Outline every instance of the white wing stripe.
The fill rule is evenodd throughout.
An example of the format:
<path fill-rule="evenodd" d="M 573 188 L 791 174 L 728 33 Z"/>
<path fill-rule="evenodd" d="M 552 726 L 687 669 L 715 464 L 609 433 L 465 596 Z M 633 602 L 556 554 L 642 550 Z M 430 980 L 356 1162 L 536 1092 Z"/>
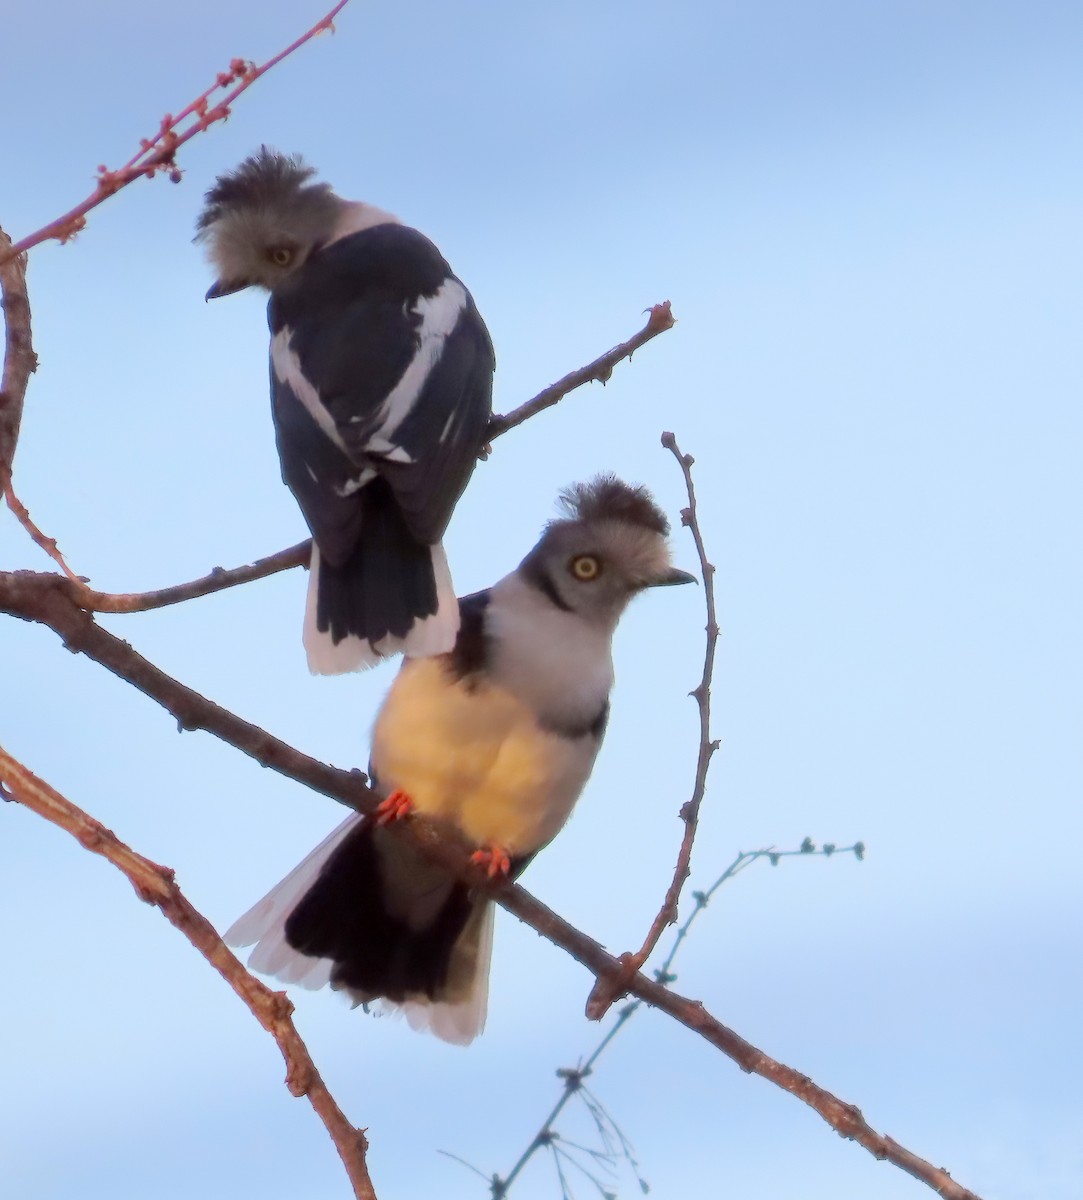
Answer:
<path fill-rule="evenodd" d="M 417 352 L 398 382 L 385 399 L 379 411 L 379 434 L 390 442 L 398 427 L 409 413 L 441 355 L 447 338 L 454 330 L 467 303 L 467 291 L 457 280 L 448 278 L 432 297 L 420 297 L 412 310 L 421 317 Z"/>
<path fill-rule="evenodd" d="M 339 433 L 332 415 L 322 402 L 316 389 L 303 374 L 299 360 L 290 347 L 292 332 L 289 326 L 284 326 L 273 338 L 271 344 L 271 362 L 276 378 L 288 387 L 316 422 L 323 433 L 349 458 L 349 451 Z"/>

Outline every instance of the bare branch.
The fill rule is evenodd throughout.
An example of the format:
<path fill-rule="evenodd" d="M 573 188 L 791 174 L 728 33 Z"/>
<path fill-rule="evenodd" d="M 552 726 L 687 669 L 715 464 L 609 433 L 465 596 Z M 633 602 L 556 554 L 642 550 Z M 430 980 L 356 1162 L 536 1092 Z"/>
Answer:
<path fill-rule="evenodd" d="M 293 1005 L 284 992 L 275 992 L 253 977 L 227 948 L 209 921 L 190 904 L 175 882 L 174 872 L 143 857 L 119 840 L 114 833 L 66 799 L 0 748 L 0 779 L 8 796 L 71 834 L 84 848 L 107 859 L 129 879 L 140 899 L 159 908 L 163 915 L 181 932 L 226 981 L 277 1043 L 287 1066 L 286 1085 L 293 1097 L 306 1097 L 331 1136 L 359 1200 L 376 1200 L 366 1163 L 367 1141 L 363 1133 L 348 1121 L 324 1083 L 292 1021 Z"/>
<path fill-rule="evenodd" d="M 711 760 L 720 743 L 710 736 L 710 693 L 719 631 L 714 590 L 714 565 L 708 560 L 698 517 L 695 492 L 691 473 L 694 457 L 680 453 L 673 433 L 667 432 L 662 435 L 662 445 L 672 452 L 683 472 L 689 504 L 681 513 L 682 524 L 691 530 L 701 567 L 707 620 L 704 664 L 700 682 L 692 693 L 699 710 L 700 737 L 692 796 L 679 812 L 685 828 L 672 879 L 660 908 L 639 951 L 621 955 L 628 977 L 639 971 L 654 950 L 665 928 L 677 921 L 680 894 L 689 875 L 692 849 L 698 825 L 698 819 Z M 600 1019 L 623 992 L 618 980 L 599 980 L 589 996 L 586 1011 L 589 1019 Z"/>
<path fill-rule="evenodd" d="M 306 540 L 287 549 L 245 565 L 228 570 L 216 566 L 209 574 L 190 582 L 144 593 L 114 594 L 94 591 L 77 580 L 68 590 L 76 604 L 88 611 L 114 613 L 131 613 L 165 607 L 269 576 L 308 563 L 311 552 L 311 540 Z"/>
<path fill-rule="evenodd" d="M 11 238 L 0 228 L 0 306 L 3 310 L 5 322 L 5 349 L 2 375 L 0 379 L 0 491 L 6 491 L 10 483 L 13 459 L 18 439 L 25 393 L 30 375 L 36 370 L 37 362 L 32 343 L 30 310 L 26 285 L 26 257 L 12 252 Z"/>
<path fill-rule="evenodd" d="M 715 1019 L 700 1002 L 681 996 L 639 972 L 625 985 L 626 965 L 516 884 L 492 883 L 486 878 L 484 869 L 469 862 L 473 848 L 454 828 L 413 815 L 388 827 L 398 836 L 408 837 L 436 864 L 475 887 L 492 895 L 493 899 L 573 957 L 600 979 L 607 977 L 704 1038 L 746 1071 L 756 1073 L 804 1101 L 843 1136 L 857 1141 L 876 1157 L 888 1160 L 935 1189 L 946 1200 L 978 1200 L 975 1194 L 955 1183 L 949 1175 L 870 1127 L 856 1106 L 845 1103 L 797 1071 L 770 1057 Z M 148 662 L 126 643 L 97 626 L 90 615 L 75 605 L 56 576 L 18 572 L 0 574 L 0 611 L 49 626 L 62 637 L 69 650 L 84 653 L 162 704 L 184 729 L 204 728 L 262 763 L 356 810 L 372 812 L 377 801 L 360 772 L 344 772 L 312 759 L 187 688 Z"/>
<path fill-rule="evenodd" d="M 46 625 L 59 634 L 68 649 L 88 656 L 163 706 L 176 719 L 179 730 L 206 730 L 260 762 L 313 789 L 361 812 L 375 808 L 376 800 L 365 784 L 366 776 L 360 771 L 341 771 L 302 754 L 260 728 L 245 721 L 162 672 L 128 644 L 100 627 L 71 597 L 70 585 L 57 575 L 24 572 L 0 573 L 0 611 Z"/>
<path fill-rule="evenodd" d="M 51 238 L 65 243 L 85 227 L 87 213 L 136 179 L 166 170 L 172 182 L 179 182 L 182 174 L 176 164 L 176 152 L 180 147 L 214 123 L 229 117 L 231 104 L 260 77 L 316 35 L 333 28 L 333 21 L 349 0 L 340 0 L 321 20 L 284 50 L 260 66 L 239 58 L 233 59 L 227 70 L 218 74 L 214 83 L 177 115 L 169 114 L 162 118 L 158 133 L 151 139 L 142 139 L 140 150 L 121 168 L 113 171 L 99 165 L 97 187 L 88 197 L 69 211 L 6 250 L 0 248 L 0 267 L 13 257 Z M 218 91 L 226 93 L 212 106 L 209 99 Z M 189 122 L 186 128 L 180 128 L 183 122 Z"/>
<path fill-rule="evenodd" d="M 60 550 L 56 539 L 45 534 L 33 521 L 28 510 L 15 493 L 10 480 L 3 490 L 4 497 L 12 513 L 27 532 L 32 540 L 51 558 L 58 564 L 69 581 L 76 587 L 83 587 L 83 580 L 73 572 Z"/>
<path fill-rule="evenodd" d="M 648 321 L 644 328 L 628 340 L 614 347 L 587 365 L 568 374 L 510 413 L 493 417 L 488 426 L 487 437 L 490 441 L 557 403 L 571 391 L 590 381 L 599 381 L 604 385 L 612 375 L 613 368 L 624 358 L 630 358 L 634 351 L 676 323 L 668 300 L 650 307 Z"/>

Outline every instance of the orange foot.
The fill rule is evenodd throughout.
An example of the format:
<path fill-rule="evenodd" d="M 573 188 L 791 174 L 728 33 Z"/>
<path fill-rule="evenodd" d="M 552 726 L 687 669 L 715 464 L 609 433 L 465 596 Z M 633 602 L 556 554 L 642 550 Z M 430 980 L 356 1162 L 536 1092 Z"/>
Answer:
<path fill-rule="evenodd" d="M 471 862 L 485 868 L 487 876 L 490 880 L 497 878 L 507 879 L 510 872 L 511 861 L 507 850 L 498 845 L 492 845 L 478 850 L 471 855 Z"/>
<path fill-rule="evenodd" d="M 383 826 L 402 819 L 413 811 L 414 805 L 409 795 L 400 790 L 396 789 L 389 794 L 378 806 L 375 812 L 376 825 Z"/>

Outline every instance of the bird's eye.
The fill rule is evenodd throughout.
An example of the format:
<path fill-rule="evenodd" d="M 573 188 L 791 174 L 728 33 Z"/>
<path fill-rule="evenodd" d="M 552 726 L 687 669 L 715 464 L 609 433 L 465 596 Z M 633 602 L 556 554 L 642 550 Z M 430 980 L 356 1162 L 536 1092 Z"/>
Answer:
<path fill-rule="evenodd" d="M 280 246 L 269 249 L 268 256 L 271 262 L 277 266 L 282 267 L 289 265 L 293 256 L 293 252 L 287 247 Z"/>
<path fill-rule="evenodd" d="M 591 555 L 579 555 L 572 559 L 570 566 L 570 571 L 576 579 L 583 581 L 592 581 L 601 573 L 601 565 L 598 559 Z"/>

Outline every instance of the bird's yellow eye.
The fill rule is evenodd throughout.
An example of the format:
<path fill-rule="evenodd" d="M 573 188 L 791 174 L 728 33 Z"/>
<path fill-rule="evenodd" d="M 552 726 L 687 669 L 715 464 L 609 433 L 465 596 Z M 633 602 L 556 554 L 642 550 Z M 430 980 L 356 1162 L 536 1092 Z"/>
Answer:
<path fill-rule="evenodd" d="M 288 266 L 294 254 L 289 248 L 280 246 L 270 249 L 268 256 L 271 262 L 280 267 Z"/>
<path fill-rule="evenodd" d="M 579 555 L 572 559 L 570 566 L 570 571 L 576 579 L 583 581 L 590 581 L 598 577 L 601 571 L 601 565 L 598 559 L 591 555 Z"/>

